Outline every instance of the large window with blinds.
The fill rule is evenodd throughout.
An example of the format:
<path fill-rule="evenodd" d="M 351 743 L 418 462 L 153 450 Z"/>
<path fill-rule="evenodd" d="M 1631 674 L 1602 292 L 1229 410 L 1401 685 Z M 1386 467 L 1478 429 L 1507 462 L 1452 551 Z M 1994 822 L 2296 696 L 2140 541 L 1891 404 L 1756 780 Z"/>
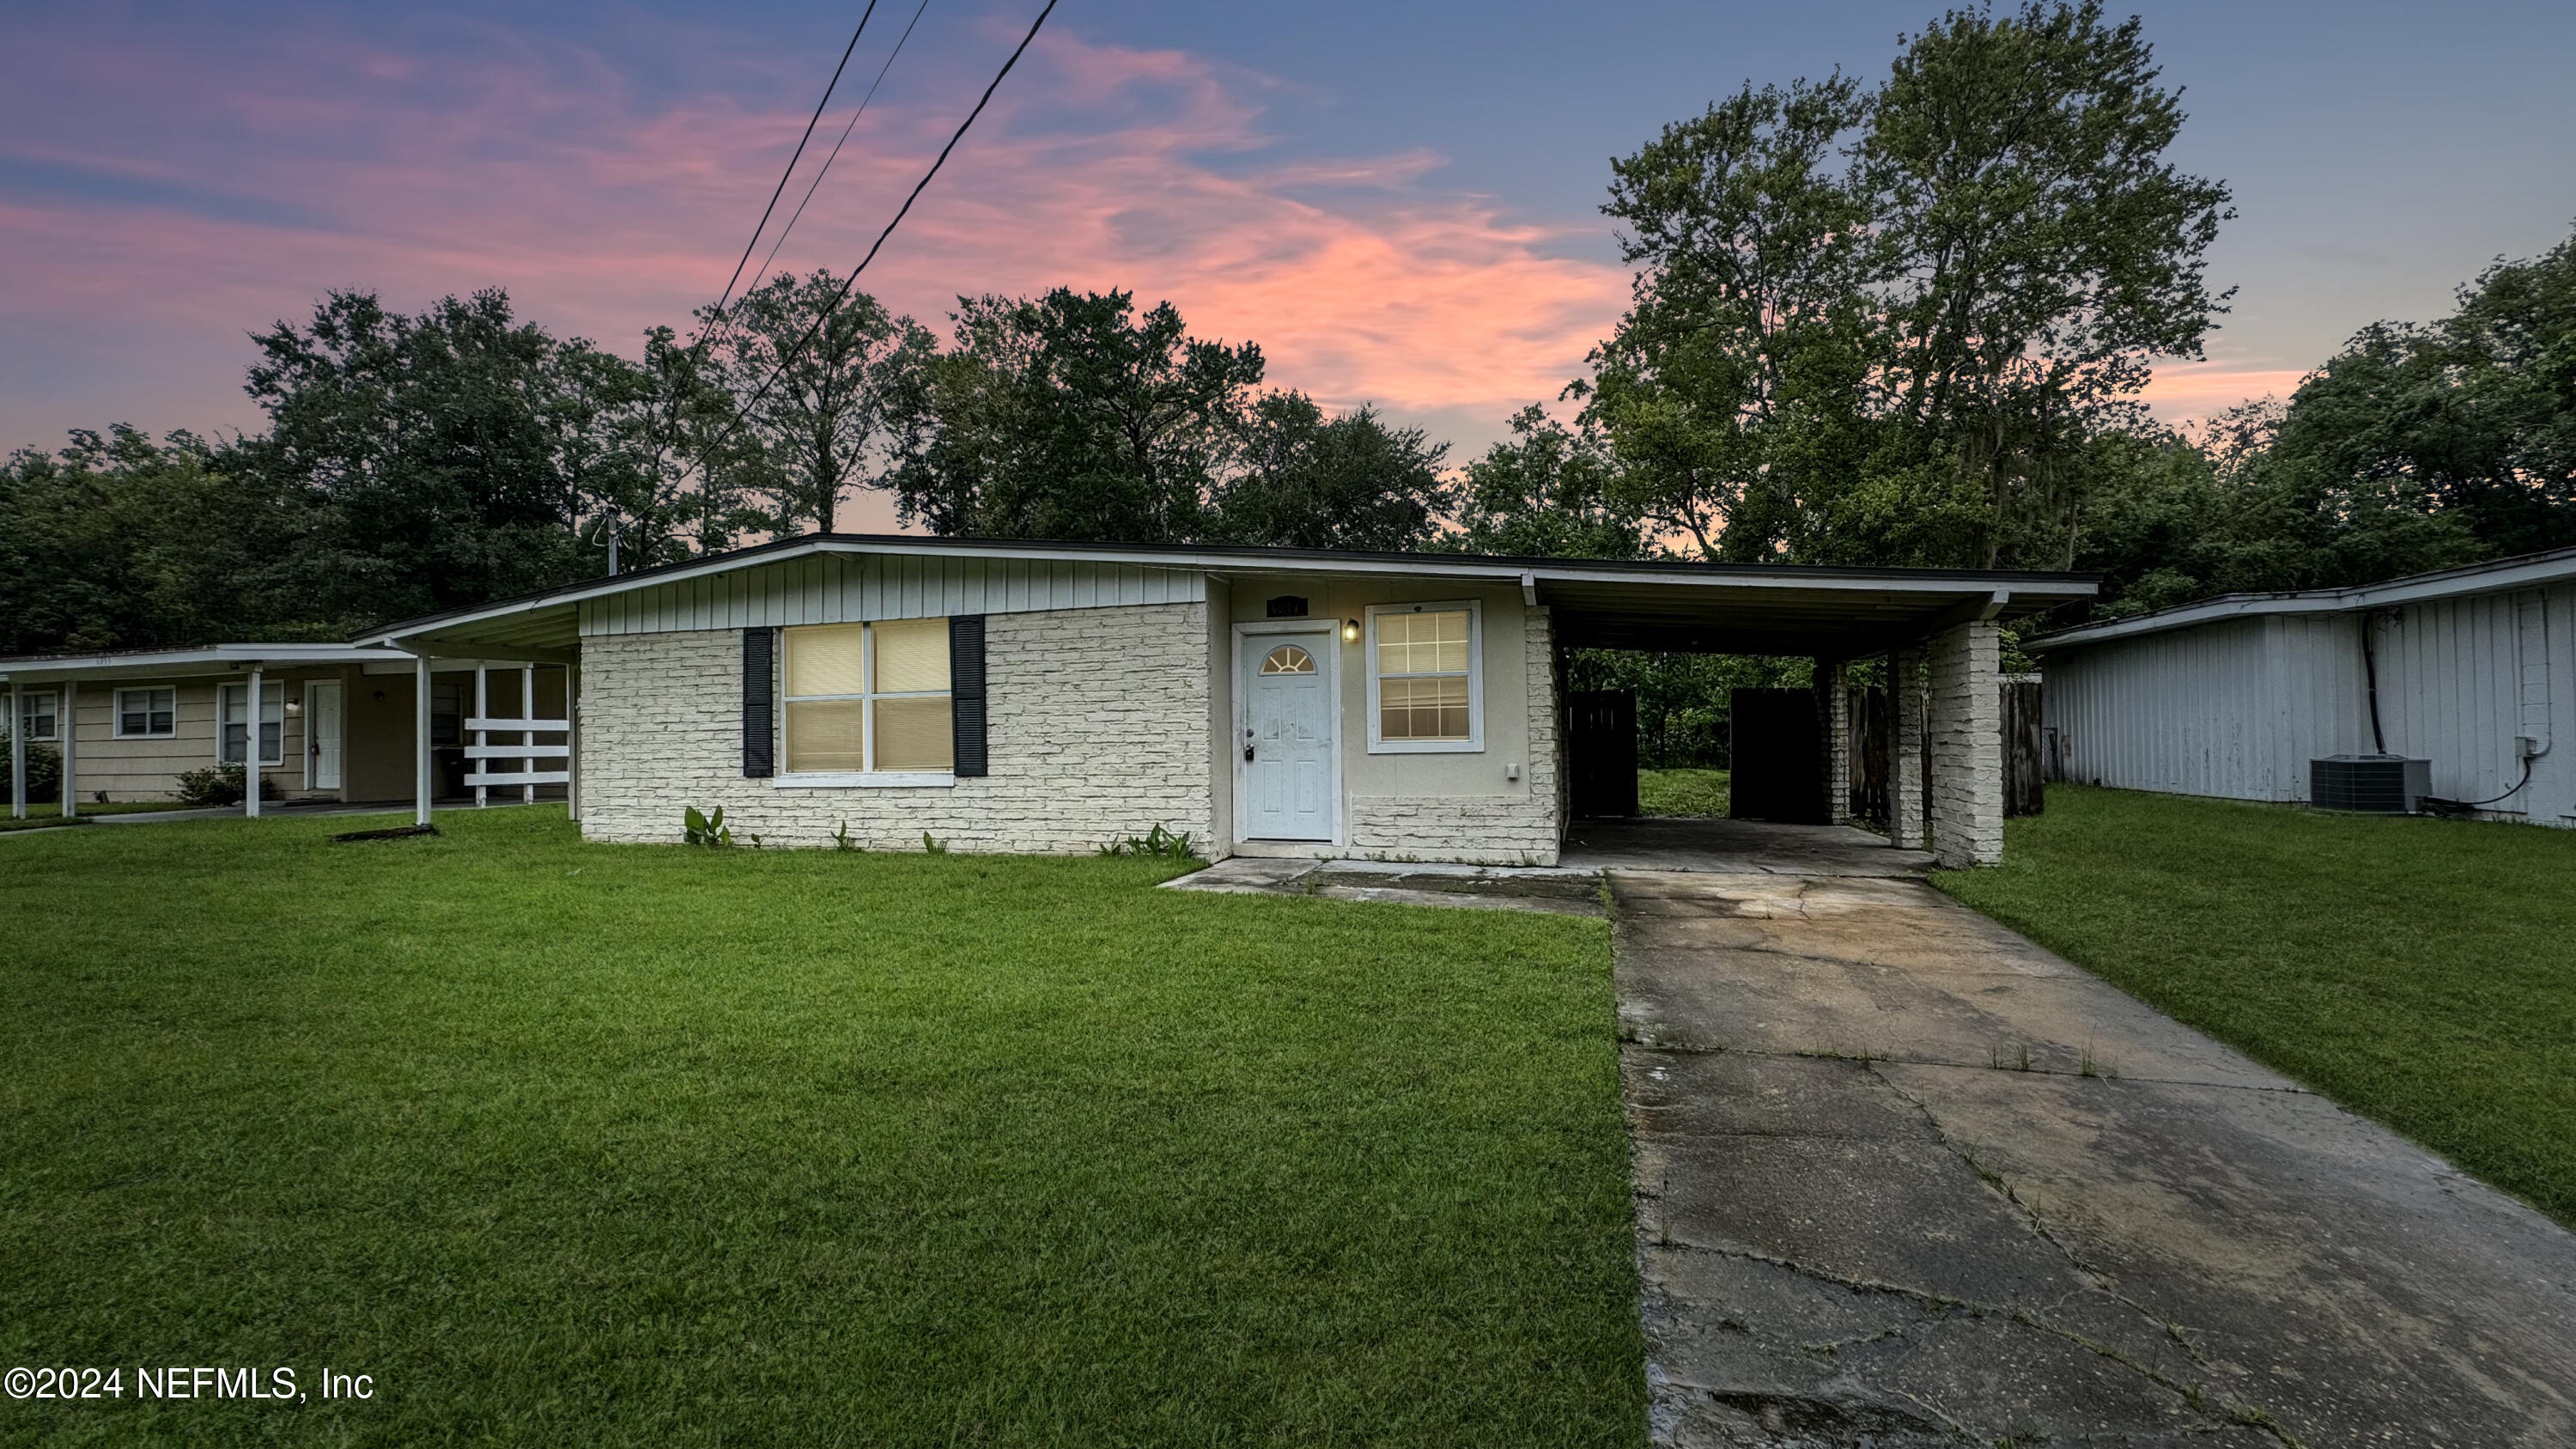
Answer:
<path fill-rule="evenodd" d="M 1476 602 L 1378 605 L 1368 609 L 1369 748 L 1373 753 L 1470 752 L 1482 750 L 1481 609 Z"/>
<path fill-rule="evenodd" d="M 784 769 L 787 774 L 873 776 L 895 784 L 904 776 L 948 776 L 955 766 L 948 620 L 937 618 L 785 628 L 782 632 Z"/>

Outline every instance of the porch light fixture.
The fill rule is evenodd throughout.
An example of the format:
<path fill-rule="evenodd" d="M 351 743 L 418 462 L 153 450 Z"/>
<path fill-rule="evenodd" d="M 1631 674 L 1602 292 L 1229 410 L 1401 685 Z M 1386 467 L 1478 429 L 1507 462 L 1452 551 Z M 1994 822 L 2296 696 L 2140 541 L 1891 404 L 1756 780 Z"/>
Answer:
<path fill-rule="evenodd" d="M 288 717 L 298 717 L 301 713 L 301 700 L 289 699 L 284 703 L 284 714 Z"/>
<path fill-rule="evenodd" d="M 1360 624 L 1356 619 L 1344 620 L 1341 629 L 1341 638 L 1346 643 L 1356 643 L 1360 637 Z"/>

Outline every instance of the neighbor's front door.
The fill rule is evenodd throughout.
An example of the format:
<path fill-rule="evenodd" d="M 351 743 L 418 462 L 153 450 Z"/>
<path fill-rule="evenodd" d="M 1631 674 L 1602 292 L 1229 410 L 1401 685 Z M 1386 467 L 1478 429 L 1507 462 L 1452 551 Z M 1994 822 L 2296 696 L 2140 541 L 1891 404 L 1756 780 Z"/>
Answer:
<path fill-rule="evenodd" d="M 320 790 L 338 790 L 342 784 L 342 684 L 338 681 L 312 681 L 307 685 L 306 730 L 309 788 Z"/>
<path fill-rule="evenodd" d="M 1332 785 L 1335 733 L 1329 680 L 1324 672 L 1331 658 L 1329 632 L 1308 635 L 1257 635 L 1248 637 L 1241 652 L 1247 725 L 1242 745 L 1246 814 L 1242 829 L 1247 840 L 1328 841 L 1334 838 L 1336 809 Z"/>

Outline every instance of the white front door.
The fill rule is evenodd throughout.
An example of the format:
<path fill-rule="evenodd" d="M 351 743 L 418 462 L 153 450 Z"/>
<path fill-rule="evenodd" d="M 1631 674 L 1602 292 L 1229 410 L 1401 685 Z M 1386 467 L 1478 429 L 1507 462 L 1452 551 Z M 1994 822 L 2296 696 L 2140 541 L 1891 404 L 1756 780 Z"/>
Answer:
<path fill-rule="evenodd" d="M 1336 732 L 1332 707 L 1330 630 L 1312 634 L 1247 636 L 1241 652 L 1246 729 L 1242 743 L 1246 812 L 1242 835 L 1250 840 L 1331 841 L 1335 834 L 1337 806 L 1332 783 Z"/>
<path fill-rule="evenodd" d="M 342 684 L 338 681 L 309 681 L 306 687 L 305 732 L 306 736 L 308 788 L 319 790 L 338 790 L 342 783 Z"/>

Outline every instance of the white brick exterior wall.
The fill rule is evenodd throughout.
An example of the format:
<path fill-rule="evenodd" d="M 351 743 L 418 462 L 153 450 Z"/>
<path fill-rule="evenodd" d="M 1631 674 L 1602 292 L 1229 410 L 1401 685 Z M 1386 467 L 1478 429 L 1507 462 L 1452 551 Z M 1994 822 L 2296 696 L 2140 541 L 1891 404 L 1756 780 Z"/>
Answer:
<path fill-rule="evenodd" d="M 1211 838 L 1208 625 L 1205 604 L 1187 603 L 987 615 L 990 776 L 960 779 L 949 787 L 797 788 L 742 776 L 741 635 L 737 629 L 594 636 L 584 641 L 581 758 L 584 832 L 593 840 L 676 842 L 684 806 L 724 807 L 737 839 L 759 832 L 772 844 L 825 845 L 840 822 L 867 849 L 920 850 L 923 832 L 965 852 L 1083 853 L 1157 824 L 1191 835 L 1204 853 L 1223 851 Z"/>
<path fill-rule="evenodd" d="M 1841 825 L 1849 824 L 1852 772 L 1850 700 L 1847 687 L 1848 671 L 1844 662 L 1816 660 L 1814 677 L 1817 689 L 1821 690 L 1827 754 L 1825 816 L 1828 824 Z"/>
<path fill-rule="evenodd" d="M 1348 850 L 1356 856 L 1515 865 L 1556 863 L 1562 836 L 1560 733 L 1551 617 L 1541 608 L 1525 610 L 1523 670 L 1529 758 L 1522 763 L 1524 777 L 1517 792 L 1428 796 L 1355 796 L 1349 801 Z"/>
<path fill-rule="evenodd" d="M 1953 867 L 1994 864 L 2002 861 L 2004 800 L 1998 631 L 1992 622 L 1973 622 L 1944 630 L 1930 638 L 1927 651 L 1931 761 L 1930 793 L 1933 848 L 1942 864 Z"/>

